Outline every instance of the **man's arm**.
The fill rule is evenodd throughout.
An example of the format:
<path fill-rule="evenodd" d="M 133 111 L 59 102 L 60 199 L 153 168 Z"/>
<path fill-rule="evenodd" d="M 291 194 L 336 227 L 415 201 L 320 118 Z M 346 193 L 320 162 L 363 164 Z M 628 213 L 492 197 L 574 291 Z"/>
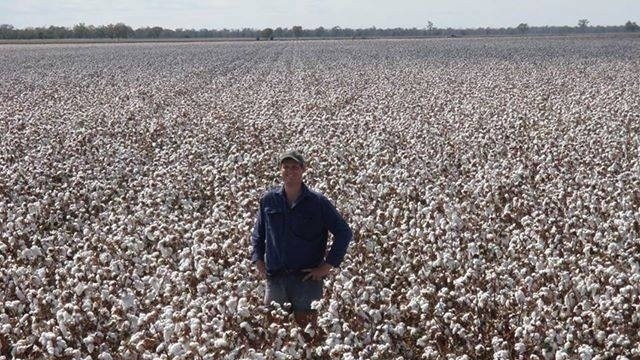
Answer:
<path fill-rule="evenodd" d="M 339 267 L 346 253 L 349 244 L 352 239 L 353 235 L 352 231 L 344 219 L 339 213 L 333 204 L 327 199 L 323 197 L 323 214 L 325 225 L 329 231 L 333 234 L 334 238 L 332 245 L 326 257 L 325 262 L 334 267 Z"/>
<path fill-rule="evenodd" d="M 301 270 L 308 274 L 301 280 L 305 281 L 308 279 L 319 280 L 328 275 L 332 269 L 339 266 L 347 252 L 347 248 L 353 237 L 353 234 L 347 223 L 330 201 L 326 198 L 322 198 L 322 218 L 324 222 L 324 226 L 333 234 L 333 243 L 324 262 L 315 268 Z"/>
<path fill-rule="evenodd" d="M 251 235 L 252 251 L 252 263 L 256 264 L 256 266 L 261 275 L 266 276 L 266 269 L 264 261 L 265 251 L 265 237 L 264 218 L 262 214 L 263 210 L 262 201 L 260 201 L 260 204 L 253 230 Z"/>
<path fill-rule="evenodd" d="M 302 280 L 312 279 L 316 281 L 328 275 L 333 268 L 339 266 L 345 255 L 349 244 L 353 236 L 352 232 L 345 220 L 338 212 L 331 202 L 327 198 L 322 198 L 322 214 L 325 227 L 334 235 L 334 240 L 330 249 L 325 259 L 324 263 L 315 268 L 302 270 L 308 274 Z"/>

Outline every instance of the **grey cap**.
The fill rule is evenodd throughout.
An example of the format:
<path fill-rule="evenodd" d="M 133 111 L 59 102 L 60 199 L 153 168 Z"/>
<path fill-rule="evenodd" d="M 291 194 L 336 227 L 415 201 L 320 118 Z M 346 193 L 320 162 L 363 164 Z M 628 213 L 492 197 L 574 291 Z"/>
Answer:
<path fill-rule="evenodd" d="M 295 161 L 304 167 L 305 165 L 305 161 L 303 157 L 299 152 L 294 150 L 295 151 L 288 151 L 284 153 L 280 156 L 280 159 L 279 164 L 282 164 L 283 161 L 287 159 L 291 159 Z"/>

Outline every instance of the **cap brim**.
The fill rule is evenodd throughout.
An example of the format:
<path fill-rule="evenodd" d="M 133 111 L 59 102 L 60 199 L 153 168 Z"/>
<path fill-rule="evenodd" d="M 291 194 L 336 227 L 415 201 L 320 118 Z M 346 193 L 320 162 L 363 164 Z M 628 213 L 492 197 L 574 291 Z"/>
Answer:
<path fill-rule="evenodd" d="M 302 162 L 298 159 L 292 156 L 285 156 L 281 158 L 280 163 L 281 163 L 286 160 L 289 159 L 293 160 L 299 164 L 304 166 L 304 163 Z"/>

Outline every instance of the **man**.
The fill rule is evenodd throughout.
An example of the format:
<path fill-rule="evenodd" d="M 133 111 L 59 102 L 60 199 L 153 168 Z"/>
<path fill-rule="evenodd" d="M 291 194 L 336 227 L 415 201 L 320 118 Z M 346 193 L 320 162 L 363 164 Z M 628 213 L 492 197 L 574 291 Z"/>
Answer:
<path fill-rule="evenodd" d="M 303 329 L 308 323 L 316 324 L 317 312 L 311 309 L 311 302 L 322 298 L 323 286 L 323 278 L 330 274 L 332 269 L 339 266 L 342 261 L 352 237 L 352 231 L 333 205 L 325 196 L 309 189 L 303 182 L 303 175 L 306 168 L 305 160 L 299 152 L 291 151 L 280 156 L 280 171 L 284 183 L 281 187 L 268 191 L 261 199 L 256 222 L 251 236 L 252 248 L 252 260 L 261 276 L 266 279 L 265 303 L 269 304 L 273 301 L 282 304 L 286 302 L 291 304 L 295 320 Z M 335 235 L 331 249 L 327 252 L 328 231 Z"/>

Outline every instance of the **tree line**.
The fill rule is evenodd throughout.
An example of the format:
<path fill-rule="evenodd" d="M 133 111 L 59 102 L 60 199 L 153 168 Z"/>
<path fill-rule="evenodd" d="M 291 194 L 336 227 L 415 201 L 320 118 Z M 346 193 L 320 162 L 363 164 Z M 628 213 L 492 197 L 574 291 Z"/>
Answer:
<path fill-rule="evenodd" d="M 619 26 L 590 26 L 588 19 L 580 19 L 576 26 L 533 26 L 523 23 L 513 27 L 501 28 L 479 28 L 467 29 L 439 28 L 429 21 L 424 28 L 378 28 L 374 27 L 354 29 L 335 26 L 331 28 L 320 27 L 313 29 L 304 29 L 300 26 L 257 29 L 250 28 L 236 29 L 169 29 L 157 26 L 151 27 L 143 27 L 135 29 L 123 23 L 94 26 L 81 23 L 77 24 L 70 28 L 61 26 L 15 28 L 9 24 L 0 24 L 0 39 L 138 39 L 221 38 L 254 38 L 259 40 L 263 39 L 286 38 L 353 38 L 392 37 L 491 36 L 528 34 L 533 35 L 559 35 L 585 33 L 640 32 L 640 26 L 631 21 Z"/>

